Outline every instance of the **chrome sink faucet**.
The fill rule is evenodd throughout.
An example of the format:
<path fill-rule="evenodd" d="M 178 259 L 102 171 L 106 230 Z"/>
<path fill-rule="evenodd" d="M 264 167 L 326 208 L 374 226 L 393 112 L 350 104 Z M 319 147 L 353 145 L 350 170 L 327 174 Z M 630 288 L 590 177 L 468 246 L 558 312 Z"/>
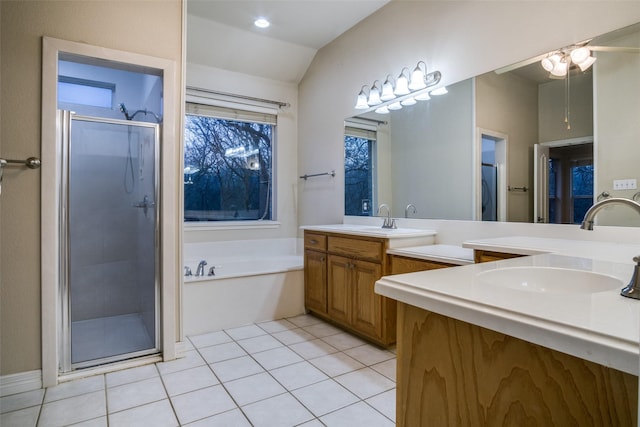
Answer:
<path fill-rule="evenodd" d="M 595 218 L 598 212 L 609 205 L 623 205 L 628 206 L 635 210 L 640 216 L 640 203 L 634 201 L 629 199 L 621 198 L 610 198 L 599 201 L 595 204 L 586 212 L 580 228 L 586 230 L 593 230 L 593 226 Z M 633 275 L 628 285 L 621 290 L 621 295 L 629 298 L 640 299 L 640 254 L 632 259 L 636 264 Z"/>
<path fill-rule="evenodd" d="M 395 220 L 391 218 L 390 207 L 386 204 L 384 203 L 379 205 L 377 213 L 379 217 L 383 208 L 386 208 L 387 214 L 386 218 L 385 218 L 383 223 L 382 228 L 387 229 L 396 229 L 397 227 Z"/>
<path fill-rule="evenodd" d="M 205 275 L 204 268 L 207 264 L 208 263 L 204 260 L 201 260 L 198 265 L 197 268 L 195 275 L 196 276 L 198 277 L 203 276 Z"/>
<path fill-rule="evenodd" d="M 415 214 L 417 213 L 417 210 L 415 205 L 411 203 L 405 207 L 405 218 L 408 218 L 409 210 L 411 207 L 412 209 L 412 213 Z"/>

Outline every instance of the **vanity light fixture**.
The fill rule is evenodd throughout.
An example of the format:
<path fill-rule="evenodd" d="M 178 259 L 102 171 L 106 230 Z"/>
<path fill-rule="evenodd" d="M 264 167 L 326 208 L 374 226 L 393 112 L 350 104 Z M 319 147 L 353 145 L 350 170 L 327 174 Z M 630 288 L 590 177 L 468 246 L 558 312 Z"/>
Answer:
<path fill-rule="evenodd" d="M 438 71 L 427 73 L 427 68 L 425 62 L 419 61 L 414 70 L 410 73 L 410 68 L 403 67 L 396 80 L 389 73 L 381 87 L 378 80 L 375 81 L 369 90 L 367 85 L 362 86 L 357 98 L 355 109 L 362 110 L 372 110 L 380 114 L 388 114 L 390 110 L 397 110 L 405 106 L 415 105 L 418 101 L 430 100 L 430 95 L 428 90 L 438 84 L 441 79 L 441 73 Z M 447 94 L 445 86 L 435 90 L 431 95 Z"/>
<path fill-rule="evenodd" d="M 441 87 L 431 91 L 430 94 L 431 95 L 437 96 L 444 95 L 448 93 L 448 91 L 445 86 L 443 86 Z"/>
<path fill-rule="evenodd" d="M 261 29 L 268 28 L 270 25 L 270 23 L 266 18 L 262 17 L 260 18 L 259 18 L 254 21 L 254 25 L 259 28 L 263 28 Z"/>

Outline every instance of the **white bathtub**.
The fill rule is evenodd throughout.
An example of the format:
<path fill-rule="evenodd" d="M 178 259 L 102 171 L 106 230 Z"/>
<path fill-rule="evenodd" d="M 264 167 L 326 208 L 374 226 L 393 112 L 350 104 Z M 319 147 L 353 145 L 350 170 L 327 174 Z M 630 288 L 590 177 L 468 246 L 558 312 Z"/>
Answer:
<path fill-rule="evenodd" d="M 184 265 L 191 269 L 193 276 L 184 277 L 183 296 L 184 335 L 192 335 L 300 314 L 304 313 L 304 290 L 303 259 L 300 239 L 285 239 L 251 240 L 220 242 L 196 243 L 184 244 Z M 196 277 L 197 265 L 202 260 L 206 261 L 205 276 Z M 214 276 L 207 275 L 212 265 L 215 272 Z"/>

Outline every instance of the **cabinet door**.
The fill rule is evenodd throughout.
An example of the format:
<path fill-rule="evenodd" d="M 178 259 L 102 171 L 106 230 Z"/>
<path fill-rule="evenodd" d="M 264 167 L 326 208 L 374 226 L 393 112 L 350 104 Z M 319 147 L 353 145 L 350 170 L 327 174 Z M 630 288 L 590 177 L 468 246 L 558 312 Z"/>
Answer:
<path fill-rule="evenodd" d="M 305 250 L 304 261 L 305 265 L 304 272 L 305 296 L 305 307 L 310 310 L 325 313 L 327 312 L 327 272 L 326 253 L 309 250 Z"/>
<path fill-rule="evenodd" d="M 352 293 L 353 297 L 352 312 L 352 323 L 355 328 L 363 333 L 379 338 L 382 336 L 382 297 L 374 292 L 375 282 L 381 277 L 382 269 L 380 264 L 357 260 L 352 261 Z"/>
<path fill-rule="evenodd" d="M 348 258 L 333 255 L 329 255 L 328 260 L 328 278 L 327 283 L 328 295 L 327 314 L 334 320 L 347 324 L 351 324 L 351 304 L 352 300 L 351 293 L 350 278 L 352 269 L 353 261 Z"/>

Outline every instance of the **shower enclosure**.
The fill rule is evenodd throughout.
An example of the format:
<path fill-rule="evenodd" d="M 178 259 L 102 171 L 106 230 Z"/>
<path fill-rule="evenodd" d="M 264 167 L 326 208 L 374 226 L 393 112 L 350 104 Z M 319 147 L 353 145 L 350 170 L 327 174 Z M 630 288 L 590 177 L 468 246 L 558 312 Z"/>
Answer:
<path fill-rule="evenodd" d="M 61 291 L 62 311 L 60 330 L 60 371 L 65 372 L 159 352 L 159 301 L 158 194 L 159 124 L 78 115 L 67 111 L 59 111 L 59 120 L 62 140 L 61 213 Z"/>

